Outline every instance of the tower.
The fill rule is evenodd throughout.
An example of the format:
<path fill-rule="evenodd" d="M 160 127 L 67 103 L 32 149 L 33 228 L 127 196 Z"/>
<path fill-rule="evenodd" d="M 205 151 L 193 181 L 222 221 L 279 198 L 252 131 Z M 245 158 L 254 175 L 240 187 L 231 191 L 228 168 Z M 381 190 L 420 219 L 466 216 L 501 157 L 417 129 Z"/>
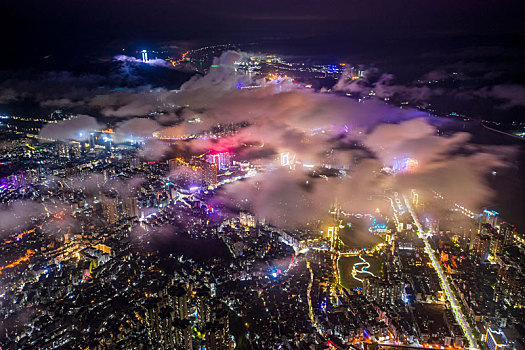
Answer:
<path fill-rule="evenodd" d="M 142 62 L 146 63 L 147 61 L 148 63 L 148 54 L 146 50 L 142 50 L 141 52 Z"/>

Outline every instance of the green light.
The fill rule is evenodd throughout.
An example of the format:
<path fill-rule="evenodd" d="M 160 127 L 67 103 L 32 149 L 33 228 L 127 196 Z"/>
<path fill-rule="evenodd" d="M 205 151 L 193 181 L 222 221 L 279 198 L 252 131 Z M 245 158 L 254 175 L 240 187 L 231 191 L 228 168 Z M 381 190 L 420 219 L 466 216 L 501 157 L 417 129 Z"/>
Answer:
<path fill-rule="evenodd" d="M 219 67 L 219 65 L 211 65 L 212 69 L 213 68 Z"/>

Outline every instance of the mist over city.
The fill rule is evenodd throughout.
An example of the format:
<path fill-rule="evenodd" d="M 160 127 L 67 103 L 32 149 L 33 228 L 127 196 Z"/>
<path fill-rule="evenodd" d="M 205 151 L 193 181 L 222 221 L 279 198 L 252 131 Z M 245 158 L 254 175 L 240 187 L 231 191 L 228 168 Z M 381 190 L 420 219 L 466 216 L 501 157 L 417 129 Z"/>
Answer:
<path fill-rule="evenodd" d="M 404 348 L 522 350 L 525 343 L 525 255 L 524 176 L 525 104 L 524 27 L 518 3 L 440 2 L 416 1 L 361 3 L 352 1 L 314 2 L 192 2 L 134 1 L 39 2 L 27 0 L 1 3 L 1 32 L 8 33 L 0 63 L 0 349 L 315 349 L 392 350 Z"/>

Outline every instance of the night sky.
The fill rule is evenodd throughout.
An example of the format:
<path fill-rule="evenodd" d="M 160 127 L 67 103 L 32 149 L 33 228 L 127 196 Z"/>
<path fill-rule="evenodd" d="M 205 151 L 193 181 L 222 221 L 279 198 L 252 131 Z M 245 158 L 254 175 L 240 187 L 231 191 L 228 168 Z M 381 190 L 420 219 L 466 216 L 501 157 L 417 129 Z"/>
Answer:
<path fill-rule="evenodd" d="M 100 54 L 111 54 L 116 48 L 158 45 L 192 46 L 198 43 L 269 41 L 282 40 L 301 44 L 311 51 L 313 46 L 323 53 L 336 55 L 381 50 L 386 54 L 400 50 L 410 51 L 475 44 L 482 45 L 520 45 L 521 37 L 525 32 L 525 27 L 518 1 L 451 1 L 360 1 L 338 0 L 326 1 L 298 0 L 253 2 L 232 0 L 184 1 L 93 0 L 75 1 L 68 0 L 48 1 L 4 0 L 0 6 L 3 54 L 2 67 L 36 65 L 39 60 L 50 55 L 60 55 L 61 61 L 66 57 L 72 61 Z"/>

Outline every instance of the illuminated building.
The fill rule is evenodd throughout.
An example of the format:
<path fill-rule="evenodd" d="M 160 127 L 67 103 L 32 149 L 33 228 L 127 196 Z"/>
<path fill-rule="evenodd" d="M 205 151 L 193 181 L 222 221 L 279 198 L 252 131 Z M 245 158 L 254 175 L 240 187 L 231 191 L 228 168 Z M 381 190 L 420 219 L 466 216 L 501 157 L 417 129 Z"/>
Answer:
<path fill-rule="evenodd" d="M 239 215 L 239 220 L 241 225 L 247 227 L 255 227 L 256 225 L 256 220 L 254 216 L 248 213 L 244 212 L 240 212 Z"/>
<path fill-rule="evenodd" d="M 213 350 L 222 350 L 231 349 L 230 345 L 229 332 L 229 322 L 228 313 L 222 303 L 215 303 L 210 309 L 212 322 L 207 323 L 205 332 L 206 334 L 206 349 Z"/>
<path fill-rule="evenodd" d="M 197 321 L 198 329 L 203 333 L 205 332 L 205 328 L 207 323 L 211 321 L 210 307 L 209 303 L 210 295 L 210 290 L 205 287 L 201 287 L 195 291 L 195 300 L 197 315 Z"/>
<path fill-rule="evenodd" d="M 496 227 L 498 222 L 499 213 L 493 210 L 484 210 L 481 217 L 480 218 L 480 222 L 483 223 L 487 223 L 494 227 Z"/>
<path fill-rule="evenodd" d="M 138 157 L 134 157 L 130 159 L 129 164 L 130 168 L 133 169 L 140 169 L 142 165 Z"/>
<path fill-rule="evenodd" d="M 489 229 L 493 229 L 489 225 L 485 225 L 479 233 L 474 236 L 472 247 L 472 251 L 479 261 L 483 261 L 487 260 L 490 249 L 491 243 L 491 236 L 489 233 Z"/>
<path fill-rule="evenodd" d="M 59 157 L 66 158 L 70 158 L 69 152 L 69 148 L 67 144 L 63 143 L 59 143 L 57 146 L 57 152 Z"/>
<path fill-rule="evenodd" d="M 509 265 L 501 267 L 498 271 L 498 285 L 502 292 L 502 298 L 504 302 L 508 305 L 512 307 L 519 307 L 523 308 L 525 305 L 525 280 L 523 274 L 514 266 Z"/>
<path fill-rule="evenodd" d="M 148 62 L 148 54 L 146 50 L 142 50 L 141 53 L 142 62 Z"/>
<path fill-rule="evenodd" d="M 327 237 L 329 241 L 332 248 L 334 247 L 338 240 L 338 231 L 339 227 L 337 226 L 329 226 L 327 232 Z"/>
<path fill-rule="evenodd" d="M 180 319 L 186 318 L 188 312 L 187 297 L 187 292 L 186 288 L 182 285 L 177 284 L 169 288 L 168 287 L 169 303 L 173 308 Z"/>
<path fill-rule="evenodd" d="M 206 159 L 208 163 L 216 164 L 217 166 L 218 171 L 228 170 L 230 166 L 230 156 L 229 152 L 223 152 L 219 153 L 211 154 L 207 155 Z"/>
<path fill-rule="evenodd" d="M 419 196 L 417 192 L 413 189 L 412 188 L 411 193 L 412 204 L 417 207 L 419 203 Z"/>
<path fill-rule="evenodd" d="M 394 172 L 399 173 L 399 172 L 404 173 L 410 173 L 416 170 L 419 166 L 417 159 L 416 159 L 405 157 L 405 158 L 398 160 L 399 159 L 394 159 L 394 163 L 392 168 Z"/>
<path fill-rule="evenodd" d="M 370 299 L 381 303 L 394 304 L 397 300 L 401 300 L 404 293 L 405 283 L 401 280 L 394 280 L 390 282 L 382 281 L 378 278 L 373 276 L 368 276 L 363 279 L 363 293 Z"/>
<path fill-rule="evenodd" d="M 95 134 L 96 133 L 92 132 L 89 135 L 88 140 L 90 149 L 94 149 L 95 147 L 95 142 L 96 142 L 95 138 Z"/>
<path fill-rule="evenodd" d="M 280 157 L 281 165 L 282 166 L 286 166 L 290 165 L 290 157 L 289 152 L 283 152 Z"/>
<path fill-rule="evenodd" d="M 210 186 L 215 186 L 217 183 L 217 164 L 216 164 L 205 162 L 203 165 L 203 178 L 205 185 Z"/>
<path fill-rule="evenodd" d="M 170 173 L 174 171 L 178 168 L 179 164 L 179 162 L 177 158 L 173 158 L 168 160 L 169 169 Z"/>
<path fill-rule="evenodd" d="M 508 348 L 510 348 L 510 344 L 508 342 L 507 338 L 502 330 L 494 330 L 490 328 L 488 328 L 486 336 L 486 345 L 489 350 L 500 350 Z"/>
<path fill-rule="evenodd" d="M 504 244 L 504 238 L 505 238 L 504 234 L 499 233 L 494 230 L 490 246 L 490 250 L 493 255 L 500 254 L 503 252 Z"/>
<path fill-rule="evenodd" d="M 372 226 L 369 230 L 375 234 L 387 234 L 391 233 L 391 229 L 388 228 L 386 223 L 387 222 L 381 219 L 374 219 Z"/>
<path fill-rule="evenodd" d="M 138 208 L 138 202 L 137 197 L 129 197 L 126 202 L 126 211 L 127 215 L 131 218 L 137 218 L 139 217 Z"/>
<path fill-rule="evenodd" d="M 117 222 L 119 217 L 118 210 L 118 198 L 114 195 L 110 195 L 102 194 L 101 199 L 101 200 L 104 216 L 108 222 L 108 223 L 113 224 Z"/>
<path fill-rule="evenodd" d="M 505 222 L 504 222 L 499 225 L 499 233 L 504 235 L 504 246 L 507 246 L 512 244 L 514 240 L 514 235 L 517 231 L 517 228 L 514 226 Z"/>

